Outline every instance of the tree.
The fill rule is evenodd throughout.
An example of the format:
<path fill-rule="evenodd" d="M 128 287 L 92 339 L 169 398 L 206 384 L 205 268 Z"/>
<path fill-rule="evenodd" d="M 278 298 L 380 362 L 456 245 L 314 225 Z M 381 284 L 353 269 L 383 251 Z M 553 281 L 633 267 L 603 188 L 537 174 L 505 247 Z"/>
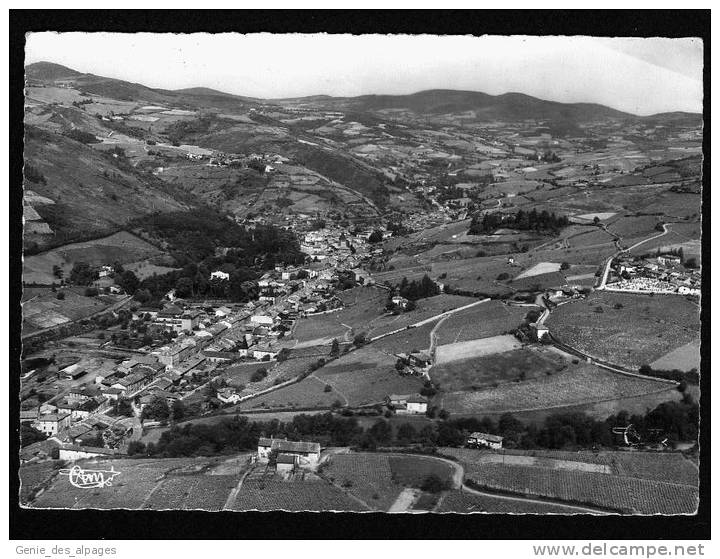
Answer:
<path fill-rule="evenodd" d="M 154 419 L 162 421 L 168 419 L 170 414 L 170 410 L 166 399 L 161 397 L 156 397 L 142 409 L 142 419 Z"/>
<path fill-rule="evenodd" d="M 134 415 L 133 408 L 131 403 L 128 399 L 124 398 L 119 398 L 114 405 L 114 411 L 116 415 L 130 416 L 131 417 Z"/>
<path fill-rule="evenodd" d="M 63 271 L 61 267 L 57 265 L 53 265 L 53 275 L 59 279 L 62 279 L 63 275 Z"/>
<path fill-rule="evenodd" d="M 370 429 L 369 432 L 376 441 L 380 444 L 389 444 L 392 439 L 392 429 L 389 423 L 382 419 L 376 422 Z"/>
<path fill-rule="evenodd" d="M 65 293 L 63 292 L 58 292 L 56 295 L 56 299 L 60 300 L 64 300 L 65 298 Z"/>
<path fill-rule="evenodd" d="M 171 410 L 173 420 L 177 422 L 183 419 L 186 415 L 186 409 L 184 403 L 180 400 L 176 400 L 172 403 Z"/>
<path fill-rule="evenodd" d="M 407 444 L 413 442 L 417 437 L 417 431 L 411 424 L 406 422 L 400 425 L 397 430 L 396 438 L 399 444 Z"/>
<path fill-rule="evenodd" d="M 36 442 L 38 442 L 46 440 L 46 437 L 43 433 L 28 424 L 24 423 L 21 425 L 20 434 L 21 446 L 25 447 Z"/>
<path fill-rule="evenodd" d="M 152 295 L 148 289 L 140 289 L 135 292 L 134 297 L 141 305 L 147 304 L 148 302 L 152 300 Z"/>
<path fill-rule="evenodd" d="M 335 357 L 339 356 L 339 343 L 337 339 L 338 338 L 334 338 L 332 342 L 330 353 L 330 356 Z"/>
<path fill-rule="evenodd" d="M 132 441 L 128 444 L 127 451 L 128 456 L 143 454 L 147 453 L 146 445 L 140 441 Z"/>
<path fill-rule="evenodd" d="M 133 271 L 129 270 L 124 270 L 116 279 L 116 283 L 122 287 L 125 292 L 131 295 L 135 293 L 140 283 L 140 281 Z"/>
<path fill-rule="evenodd" d="M 570 264 L 567 262 L 562 262 L 560 268 L 562 270 L 566 270 L 570 268 Z"/>
<path fill-rule="evenodd" d="M 78 285 L 90 285 L 98 276 L 97 272 L 93 271 L 89 264 L 85 262 L 76 262 L 71 271 L 69 279 L 71 283 Z"/>
<path fill-rule="evenodd" d="M 383 238 L 383 234 L 382 231 L 378 230 L 374 230 L 370 235 L 368 238 L 368 242 L 371 243 L 377 243 L 382 242 Z"/>
<path fill-rule="evenodd" d="M 193 283 L 191 279 L 187 277 L 182 277 L 177 280 L 175 287 L 175 293 L 177 297 L 182 298 L 187 298 L 191 296 L 193 291 Z"/>
<path fill-rule="evenodd" d="M 361 347 L 367 343 L 366 333 L 365 332 L 361 332 L 354 336 L 353 340 L 353 344 L 357 347 Z"/>
<path fill-rule="evenodd" d="M 443 481 L 437 474 L 430 474 L 425 478 L 420 485 L 420 489 L 429 493 L 433 493 L 434 494 L 439 493 L 449 488 L 449 484 L 447 481 Z"/>

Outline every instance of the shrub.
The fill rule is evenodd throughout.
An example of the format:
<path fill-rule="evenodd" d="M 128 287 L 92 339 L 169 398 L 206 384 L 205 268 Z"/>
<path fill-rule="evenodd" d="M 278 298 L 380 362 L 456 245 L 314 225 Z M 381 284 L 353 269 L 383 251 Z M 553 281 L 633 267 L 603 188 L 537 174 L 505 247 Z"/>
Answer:
<path fill-rule="evenodd" d="M 324 388 L 324 392 L 328 393 L 332 391 L 332 387 L 330 385 L 326 384 Z"/>

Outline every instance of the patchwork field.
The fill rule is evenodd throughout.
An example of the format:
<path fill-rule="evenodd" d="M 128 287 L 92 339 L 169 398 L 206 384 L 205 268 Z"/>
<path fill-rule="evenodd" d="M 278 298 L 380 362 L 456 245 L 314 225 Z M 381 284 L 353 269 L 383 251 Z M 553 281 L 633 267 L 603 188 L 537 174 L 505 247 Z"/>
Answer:
<path fill-rule="evenodd" d="M 441 345 L 501 335 L 506 333 L 518 327 L 522 322 L 527 313 L 540 307 L 513 307 L 496 300 L 492 300 L 466 310 L 460 311 L 444 320 L 435 333 L 437 337 L 436 342 Z"/>
<path fill-rule="evenodd" d="M 698 307 L 684 298 L 677 296 L 656 296 L 636 295 L 605 292 L 595 292 L 586 299 L 575 301 L 559 307 L 550 314 L 546 324 L 557 339 L 596 358 L 627 367 L 636 368 L 655 361 L 673 350 L 698 339 L 700 323 Z"/>
<path fill-rule="evenodd" d="M 551 352 L 523 348 L 487 356 L 455 361 L 432 367 L 430 374 L 433 381 L 441 386 L 443 390 L 449 392 L 475 390 L 504 383 L 537 378 L 560 371 L 567 366 L 563 359 L 556 354 Z"/>
<path fill-rule="evenodd" d="M 664 382 L 616 374 L 582 362 L 577 364 L 568 363 L 566 370 L 523 381 L 502 384 L 497 387 L 485 388 L 474 391 L 459 391 L 444 393 L 441 398 L 441 406 L 452 413 L 461 414 L 483 414 L 526 411 L 609 401 L 647 394 L 677 392 L 672 386 Z"/>
<path fill-rule="evenodd" d="M 486 338 L 442 345 L 437 346 L 435 360 L 438 365 L 442 365 L 447 363 L 501 353 L 521 348 L 522 344 L 513 335 L 500 335 Z"/>

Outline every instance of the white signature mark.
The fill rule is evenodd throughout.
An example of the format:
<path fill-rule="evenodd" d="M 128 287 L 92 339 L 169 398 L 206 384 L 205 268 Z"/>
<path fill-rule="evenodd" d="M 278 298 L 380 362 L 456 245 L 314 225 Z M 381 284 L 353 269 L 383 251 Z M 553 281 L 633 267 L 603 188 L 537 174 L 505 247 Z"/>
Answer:
<path fill-rule="evenodd" d="M 122 472 L 115 471 L 112 465 L 110 470 L 84 470 L 79 466 L 76 465 L 69 469 L 63 469 L 59 470 L 59 474 L 69 476 L 69 480 L 72 485 L 79 488 L 101 488 L 107 486 L 111 486 L 113 478 Z"/>

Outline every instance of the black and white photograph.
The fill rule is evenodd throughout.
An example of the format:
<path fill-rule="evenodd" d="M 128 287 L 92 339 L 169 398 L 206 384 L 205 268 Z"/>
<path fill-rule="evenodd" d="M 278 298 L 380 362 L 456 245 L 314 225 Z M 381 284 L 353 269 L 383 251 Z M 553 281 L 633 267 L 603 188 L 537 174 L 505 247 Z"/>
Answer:
<path fill-rule="evenodd" d="M 409 515 L 647 517 L 694 516 L 701 500 L 701 385 L 708 347 L 701 343 L 701 309 L 704 305 L 703 164 L 704 40 L 696 35 L 654 37 L 519 34 L 297 33 L 204 33 L 33 31 L 24 35 L 22 175 L 10 188 L 22 192 L 20 362 L 10 370 L 18 378 L 19 506 L 25 511 L 145 511 L 379 513 Z"/>

